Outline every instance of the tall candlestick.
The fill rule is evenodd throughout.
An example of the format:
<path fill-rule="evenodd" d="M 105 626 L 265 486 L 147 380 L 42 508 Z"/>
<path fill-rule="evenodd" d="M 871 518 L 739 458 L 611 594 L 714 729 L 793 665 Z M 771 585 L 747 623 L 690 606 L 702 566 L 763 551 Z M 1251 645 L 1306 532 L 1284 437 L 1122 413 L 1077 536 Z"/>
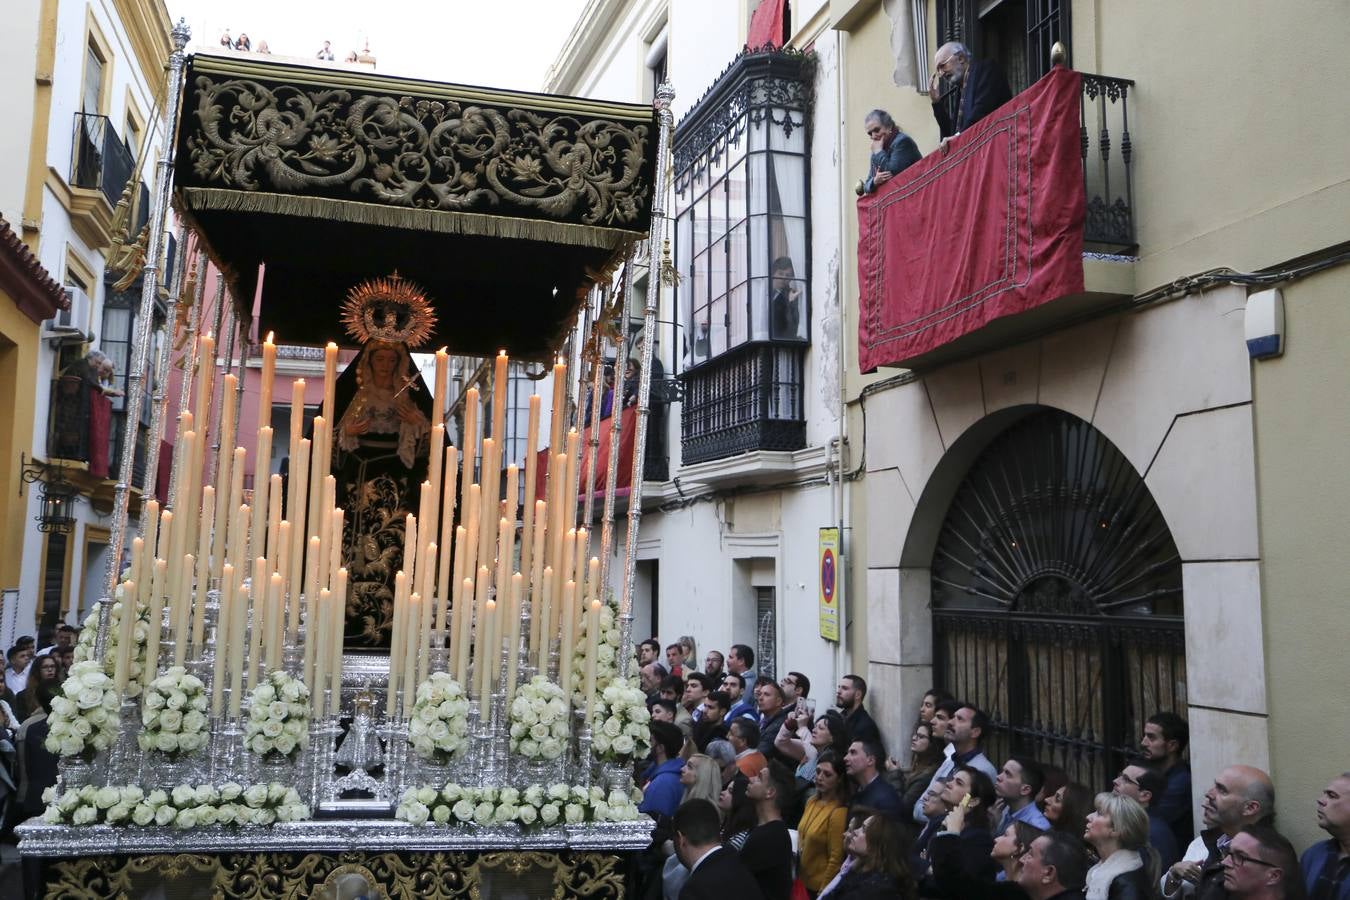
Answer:
<path fill-rule="evenodd" d="M 589 562 L 587 582 L 587 592 L 586 596 L 591 599 L 597 599 L 603 602 L 603 598 L 599 590 L 599 582 L 600 562 L 598 557 L 592 556 Z"/>
<path fill-rule="evenodd" d="M 416 578 L 416 566 L 418 562 L 417 542 L 418 532 L 418 519 L 414 514 L 410 513 L 405 516 L 405 539 L 403 551 L 403 569 L 408 575 L 410 592 L 417 583 Z"/>
<path fill-rule="evenodd" d="M 519 496 L 519 469 L 517 465 L 512 464 L 507 466 L 507 483 L 506 494 L 504 503 L 505 507 L 504 517 L 513 523 L 517 520 Z"/>
<path fill-rule="evenodd" d="M 334 521 L 331 513 L 336 506 L 336 478 L 329 474 L 323 481 L 323 494 L 319 514 L 317 518 L 318 526 L 317 532 L 320 538 L 320 550 L 321 562 L 319 570 L 319 583 L 321 587 L 329 587 L 337 569 L 333 563 L 334 553 L 333 528 Z M 340 534 L 336 544 L 340 545 Z"/>
<path fill-rule="evenodd" d="M 330 509 L 328 526 L 329 542 L 328 572 L 332 581 L 335 585 L 336 573 L 342 566 L 342 558 L 343 536 L 345 524 L 345 513 L 343 509 L 334 507 Z M 346 600 L 346 594 L 333 587 L 332 590 L 341 607 L 345 608 Z"/>
<path fill-rule="evenodd" d="M 311 536 L 306 545 L 304 591 L 306 615 L 305 628 L 305 647 L 306 681 L 314 688 L 317 683 L 311 676 L 315 658 L 315 652 L 322 649 L 324 632 L 319 623 L 320 611 L 317 606 L 320 596 L 319 579 L 320 557 L 318 536 Z"/>
<path fill-rule="evenodd" d="M 536 394 L 529 397 L 529 407 L 525 456 L 525 488 L 522 515 L 523 524 L 521 539 L 521 571 L 528 576 L 533 571 L 532 566 L 534 561 L 536 524 L 533 517 L 536 501 L 537 463 L 537 446 L 540 415 L 540 397 Z M 527 585 L 527 590 L 537 590 L 537 586 Z"/>
<path fill-rule="evenodd" d="M 566 390 L 566 378 L 567 366 L 562 361 L 561 357 L 558 357 L 553 368 L 552 377 L 553 392 L 550 423 L 550 441 L 549 445 L 551 454 L 557 454 L 562 452 L 563 439 L 567 413 Z M 556 470 L 550 469 L 549 474 L 552 478 Z"/>
<path fill-rule="evenodd" d="M 592 721 L 594 712 L 596 681 L 596 669 L 598 645 L 598 633 L 600 621 L 600 601 L 595 599 L 590 602 L 587 612 L 587 622 L 586 656 L 584 674 L 585 719 L 589 725 Z"/>
<path fill-rule="evenodd" d="M 486 560 L 494 557 L 492 542 L 495 535 L 495 524 L 499 518 L 498 507 L 499 495 L 497 489 L 497 483 L 492 477 L 493 458 L 495 453 L 495 441 L 490 437 L 482 440 L 482 469 L 480 473 L 481 492 L 479 513 L 480 521 L 478 555 L 479 560 Z"/>
<path fill-rule="evenodd" d="M 589 596 L 586 592 L 586 561 L 588 546 L 588 533 L 586 528 L 582 527 L 577 529 L 575 549 L 575 569 L 574 578 L 578 585 L 579 597 L 584 598 Z M 584 604 L 579 603 L 579 608 Z"/>
<path fill-rule="evenodd" d="M 222 580 L 219 597 L 217 621 L 213 639 L 213 650 L 214 654 L 211 705 L 211 715 L 218 718 L 223 712 L 224 687 L 227 674 L 227 664 L 230 652 L 228 648 L 229 620 L 234 604 L 234 590 L 233 567 L 226 563 L 230 577 Z M 198 623 L 202 619 L 199 610 Z"/>
<path fill-rule="evenodd" d="M 458 525 L 455 529 L 455 538 L 453 554 L 453 598 L 448 613 L 449 641 L 449 661 L 448 671 L 453 674 L 456 670 L 457 655 L 463 635 L 461 630 L 465 605 L 461 588 L 463 582 L 466 529 Z M 442 559 L 447 556 L 443 552 Z"/>
<path fill-rule="evenodd" d="M 568 531 L 564 538 L 562 562 L 558 576 L 565 581 L 569 580 L 575 583 L 576 549 L 576 533 L 574 529 Z M 577 614 L 582 602 L 582 597 L 578 596 L 576 605 L 573 609 L 574 616 Z M 556 612 L 561 612 L 561 606 Z M 574 626 L 579 623 L 573 622 Z"/>
<path fill-rule="evenodd" d="M 268 558 L 272 570 L 283 573 L 283 586 L 285 577 L 285 568 L 278 568 L 280 549 L 278 544 L 280 523 L 282 518 L 282 479 L 280 474 L 273 474 L 268 478 L 269 484 L 267 495 L 268 506 L 266 538 L 264 555 Z"/>
<path fill-rule="evenodd" d="M 420 517 L 422 531 L 424 540 L 436 540 L 440 529 L 440 513 L 442 489 L 442 468 L 445 457 L 444 452 L 445 448 L 444 425 L 438 424 L 432 428 L 429 453 L 429 468 L 427 481 L 430 493 L 429 502 L 425 515 Z M 424 593 L 424 598 L 430 606 L 433 599 L 432 593 Z M 434 571 L 438 562 L 434 559 L 427 561 Z M 434 576 L 431 585 L 433 592 L 437 584 Z M 446 546 L 447 553 L 450 548 Z"/>
<path fill-rule="evenodd" d="M 419 643 L 413 625 L 421 620 L 422 596 L 417 592 L 412 592 L 408 598 L 408 610 L 406 618 L 409 626 L 406 637 L 403 663 L 404 697 L 402 717 L 407 719 L 415 702 L 415 693 L 418 685 L 416 680 L 417 658 Z"/>
<path fill-rule="evenodd" d="M 529 639 L 529 651 L 532 657 L 537 659 L 540 637 L 540 613 L 544 598 L 545 590 L 542 582 L 544 562 L 543 544 L 545 533 L 545 522 L 547 514 L 546 501 L 540 500 L 535 503 L 533 539 L 534 549 L 527 554 L 532 562 L 527 590 L 530 601 L 531 620 Z M 522 565 L 527 553 L 525 541 L 522 536 Z"/>
<path fill-rule="evenodd" d="M 391 620 L 391 638 L 389 672 L 386 709 L 386 717 L 391 719 L 397 714 L 397 694 L 402 656 L 403 620 L 406 606 L 404 598 L 407 586 L 407 575 L 401 570 L 396 572 L 394 598 Z"/>
<path fill-rule="evenodd" d="M 343 648 L 343 624 L 345 620 L 345 599 L 347 591 L 348 573 L 346 567 L 340 567 L 334 579 L 333 601 L 335 605 L 333 652 L 331 691 L 331 703 L 330 714 L 336 716 L 341 713 L 341 689 L 344 663 Z"/>
<path fill-rule="evenodd" d="M 288 452 L 290 473 L 294 477 L 299 456 L 300 442 L 304 436 L 304 407 L 306 384 L 304 379 L 295 379 L 292 384 L 292 392 L 290 414 L 289 448 Z M 294 519 L 294 511 L 288 504 L 287 511 L 287 518 Z M 290 492 L 293 494 L 293 486 Z"/>
<path fill-rule="evenodd" d="M 475 388 L 470 388 L 465 392 L 464 415 L 464 432 L 461 439 L 463 449 L 461 482 L 466 486 L 474 482 L 474 464 L 478 442 L 478 433 L 479 391 Z"/>
<path fill-rule="evenodd" d="M 198 501 L 191 487 L 191 462 L 195 458 L 196 432 L 189 427 L 182 432 L 179 443 L 178 480 L 178 488 L 175 500 L 176 508 L 186 512 L 175 519 L 174 534 L 170 552 L 177 554 L 195 550 L 195 545 L 189 545 L 189 520 L 195 518 L 198 507 Z M 181 419 L 191 421 L 193 415 L 189 412 L 183 412 Z"/>
<path fill-rule="evenodd" d="M 144 668 L 143 683 L 147 685 L 157 677 L 160 641 L 161 642 L 165 584 L 167 575 L 167 562 L 157 557 L 153 562 L 153 568 L 149 604 L 149 626 L 147 635 L 146 663 Z"/>
<path fill-rule="evenodd" d="M 277 353 L 273 332 L 269 331 L 262 345 L 262 362 L 258 409 L 258 420 L 260 424 L 270 427 Z"/>
<path fill-rule="evenodd" d="M 269 672 L 278 670 L 281 666 L 283 658 L 283 633 L 284 617 L 282 602 L 283 577 L 278 573 L 273 572 L 264 576 L 267 580 L 267 610 L 265 618 L 267 629 L 267 668 Z M 264 559 L 264 571 L 268 567 Z"/>
<path fill-rule="evenodd" d="M 235 719 L 239 718 L 243 691 L 242 687 L 243 665 L 242 655 L 245 642 L 245 627 L 251 594 L 250 586 L 236 584 L 235 593 L 235 603 L 236 609 L 231 618 L 232 631 L 231 635 L 232 659 L 230 680 L 231 694 L 229 705 L 229 716 Z M 236 581 L 242 573 L 237 571 L 233 577 Z"/>
<path fill-rule="evenodd" d="M 181 580 L 178 593 L 183 598 L 178 621 L 174 634 L 175 645 L 174 666 L 184 665 L 190 640 L 189 623 L 192 608 L 191 597 L 193 572 L 196 566 L 195 554 L 188 553 L 184 555 L 181 568 Z"/>
<path fill-rule="evenodd" d="M 446 389 L 446 382 L 448 371 L 448 355 L 446 347 L 442 347 L 435 353 L 435 369 L 433 391 L 433 405 L 431 423 L 433 431 L 437 426 L 442 424 L 444 420 Z M 437 453 L 442 445 L 432 441 L 432 453 Z"/>
<path fill-rule="evenodd" d="M 562 590 L 562 621 L 560 643 L 558 682 L 570 707 L 572 700 L 572 671 L 575 648 L 575 619 L 574 610 L 576 603 L 575 592 L 576 586 L 574 581 L 568 580 Z"/>
<path fill-rule="evenodd" d="M 192 645 L 194 654 L 200 654 L 203 649 L 205 622 L 209 603 L 207 594 L 211 584 L 209 559 L 210 535 L 210 524 L 214 511 L 214 489 L 208 486 L 203 489 L 201 515 L 202 529 L 197 553 L 192 623 Z M 217 603 L 218 615 L 220 607 Z"/>
<path fill-rule="evenodd" d="M 485 636 L 483 643 L 486 649 L 481 668 L 482 680 L 480 690 L 481 702 L 486 703 L 490 702 L 497 668 L 500 657 L 500 643 L 497 639 L 497 605 L 495 599 L 490 597 L 485 601 L 483 629 Z"/>
<path fill-rule="evenodd" d="M 269 472 L 273 430 L 270 426 L 259 427 L 255 459 L 253 486 L 254 494 L 252 499 L 253 519 L 250 530 L 251 534 L 248 552 L 252 557 L 265 556 L 267 552 L 266 548 L 267 534 L 265 528 L 267 524 L 267 517 L 271 510 L 269 493 L 270 485 Z"/>
<path fill-rule="evenodd" d="M 130 665 L 132 658 L 132 643 L 134 639 L 134 622 L 137 617 L 135 601 L 136 593 L 136 584 L 132 579 L 122 582 L 123 597 L 121 603 L 121 617 L 119 621 L 118 650 L 115 660 L 114 679 L 115 690 L 119 698 L 124 697 L 130 677 Z"/>
<path fill-rule="evenodd" d="M 330 341 L 326 344 L 324 354 L 324 392 L 322 414 L 327 422 L 332 423 L 335 412 L 335 391 L 338 350 L 336 343 Z"/>
<path fill-rule="evenodd" d="M 509 710 L 518 682 L 521 611 L 524 577 L 519 571 L 512 575 L 510 589 L 510 605 L 504 617 L 507 643 L 506 688 L 506 706 Z"/>
<path fill-rule="evenodd" d="M 298 457 L 291 460 L 291 476 L 288 483 L 288 497 L 286 518 L 291 524 L 291 546 L 290 571 L 287 575 L 288 588 L 294 601 L 303 590 L 302 569 L 306 535 L 304 530 L 307 511 L 307 501 L 310 441 L 301 438 L 297 451 Z"/>
<path fill-rule="evenodd" d="M 264 663 L 263 653 L 265 648 L 264 637 L 267 626 L 267 606 L 269 601 L 268 592 L 270 581 L 267 572 L 267 562 L 265 557 L 259 556 L 254 559 L 251 586 L 251 594 L 255 600 L 250 610 L 252 620 L 248 637 L 249 649 L 247 663 L 247 681 L 250 690 L 257 684 L 260 670 Z"/>
<path fill-rule="evenodd" d="M 488 598 L 491 576 L 490 571 L 486 565 L 480 565 L 476 573 L 475 584 L 474 658 L 475 680 L 479 686 L 479 702 L 487 702 L 488 698 L 482 687 L 486 674 L 485 670 L 491 667 L 490 652 L 487 642 L 490 638 L 487 627 L 486 605 Z"/>
<path fill-rule="evenodd" d="M 555 618 L 557 611 L 561 609 L 561 594 L 567 575 L 563 553 L 564 542 L 567 529 L 565 521 L 565 490 L 561 487 L 565 478 L 566 462 L 566 454 L 559 452 L 551 459 L 549 471 L 549 531 L 547 542 L 549 549 L 546 565 L 554 568 L 556 574 L 549 606 L 554 610 Z"/>
<path fill-rule="evenodd" d="M 158 546 L 158 534 L 160 523 L 160 514 L 158 502 L 152 499 L 146 502 L 142 518 L 143 525 L 144 553 L 141 559 L 142 572 L 139 579 L 147 583 L 153 572 L 153 562 L 159 555 Z"/>
<path fill-rule="evenodd" d="M 297 641 L 300 619 L 300 591 L 298 586 L 293 590 L 289 578 L 292 569 L 291 560 L 292 539 L 291 534 L 291 522 L 282 519 L 278 527 L 278 558 L 276 564 L 276 572 L 282 576 L 283 605 L 286 610 L 286 621 L 285 630 L 288 641 Z"/>
<path fill-rule="evenodd" d="M 500 448 L 504 439 L 506 403 L 508 388 L 508 356 L 503 348 L 494 360 L 493 401 L 492 435 L 497 439 Z"/>
<path fill-rule="evenodd" d="M 450 580 L 452 536 L 456 536 L 454 530 L 454 517 L 457 475 L 457 450 L 453 447 L 445 448 L 443 489 L 442 493 L 438 564 L 436 628 L 444 633 L 447 623 L 447 616 L 452 582 Z M 458 556 L 461 551 L 457 541 L 454 545 L 454 556 Z"/>
<path fill-rule="evenodd" d="M 463 608 L 457 617 L 461 623 L 454 647 L 453 672 L 455 680 L 465 687 L 467 694 L 470 687 L 467 683 L 467 671 L 469 639 L 469 629 L 472 616 L 469 606 L 474 592 L 474 585 L 471 578 L 463 578 L 459 585 L 459 602 Z"/>
<path fill-rule="evenodd" d="M 218 442 L 216 480 L 217 504 L 213 533 L 212 560 L 212 575 L 217 578 L 221 577 L 222 567 L 226 560 L 229 518 L 238 505 L 232 502 L 232 478 L 231 467 L 233 462 L 234 434 L 234 414 L 236 406 L 236 393 L 237 377 L 228 373 L 222 379 L 222 410 Z"/>
<path fill-rule="evenodd" d="M 314 660 L 314 672 L 311 681 L 311 703 L 312 713 L 316 718 L 322 715 L 324 710 L 323 694 L 329 658 L 329 651 L 321 636 L 326 636 L 329 631 L 329 618 L 332 613 L 331 593 L 324 588 L 319 590 L 316 604 L 310 606 L 317 612 L 317 620 L 308 622 L 307 627 L 319 645 Z"/>
<path fill-rule="evenodd" d="M 309 469 L 309 481 L 305 525 L 305 532 L 307 536 L 321 535 L 322 529 L 321 513 L 323 506 L 324 481 L 328 470 L 323 466 L 324 438 L 327 420 L 320 416 L 315 418 L 312 429 L 313 437 L 310 448 Z"/>
<path fill-rule="evenodd" d="M 574 428 L 569 430 L 567 441 L 567 464 L 566 479 L 564 483 L 566 509 L 564 513 L 568 527 L 575 527 L 577 518 L 578 498 L 578 476 L 580 437 L 578 431 Z"/>
<path fill-rule="evenodd" d="M 237 519 L 232 523 L 226 545 L 226 557 L 236 565 L 236 571 L 242 571 L 246 569 L 248 547 L 248 517 L 240 523 Z M 230 509 L 236 511 L 243 505 L 242 489 L 246 452 L 243 447 L 236 447 L 231 456 Z"/>
<path fill-rule="evenodd" d="M 418 643 L 416 684 L 420 685 L 427 677 L 429 664 L 429 642 L 433 616 L 433 605 L 429 591 L 434 584 L 434 567 L 424 563 L 419 595 L 425 599 L 420 608 L 419 627 L 417 637 Z M 424 560 L 434 559 L 437 551 L 437 545 L 433 542 L 428 542 L 425 547 Z"/>

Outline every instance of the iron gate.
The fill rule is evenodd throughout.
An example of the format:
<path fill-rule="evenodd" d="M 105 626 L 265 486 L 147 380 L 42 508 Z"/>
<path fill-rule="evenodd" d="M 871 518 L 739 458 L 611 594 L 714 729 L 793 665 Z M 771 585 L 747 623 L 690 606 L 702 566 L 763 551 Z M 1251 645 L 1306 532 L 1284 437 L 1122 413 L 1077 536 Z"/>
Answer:
<path fill-rule="evenodd" d="M 1164 519 L 1140 475 L 1115 447 L 1090 424 L 1060 411 L 1041 411 L 1024 418 L 993 441 L 973 465 L 950 506 L 938 540 L 932 567 L 935 673 L 940 686 L 986 710 L 993 722 L 986 751 L 996 765 L 1009 755 L 1024 754 L 1061 767 L 1074 779 L 1096 790 L 1106 784 L 1136 747 L 1145 718 L 1161 709 L 1185 714 L 1186 696 L 1180 558 Z"/>

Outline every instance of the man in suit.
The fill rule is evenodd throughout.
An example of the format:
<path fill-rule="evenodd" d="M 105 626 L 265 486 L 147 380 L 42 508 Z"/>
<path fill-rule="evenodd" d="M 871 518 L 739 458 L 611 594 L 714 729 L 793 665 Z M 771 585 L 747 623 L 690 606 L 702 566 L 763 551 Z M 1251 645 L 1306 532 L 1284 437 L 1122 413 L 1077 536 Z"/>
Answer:
<path fill-rule="evenodd" d="M 899 823 L 901 815 L 901 803 L 899 795 L 886 779 L 881 777 L 879 769 L 885 758 L 884 749 L 873 741 L 853 740 L 844 757 L 844 764 L 847 772 L 857 788 L 850 806 L 854 808 L 865 807 L 881 813 Z"/>
<path fill-rule="evenodd" d="M 935 71 L 930 80 L 930 97 L 944 146 L 947 139 L 965 130 L 1011 99 L 1012 95 L 1006 79 L 998 64 L 990 60 L 975 60 L 967 47 L 959 42 L 949 42 L 940 47 L 934 57 Z M 956 114 L 954 119 L 946 103 L 947 96 L 954 91 L 957 97 Z"/>
<path fill-rule="evenodd" d="M 732 896 L 738 900 L 764 900 L 757 882 L 743 864 L 736 851 L 722 847 L 719 836 L 720 822 L 717 809 L 711 802 L 703 799 L 693 799 L 680 806 L 673 819 L 675 854 L 690 872 L 679 894 L 679 900 L 713 900 Z"/>

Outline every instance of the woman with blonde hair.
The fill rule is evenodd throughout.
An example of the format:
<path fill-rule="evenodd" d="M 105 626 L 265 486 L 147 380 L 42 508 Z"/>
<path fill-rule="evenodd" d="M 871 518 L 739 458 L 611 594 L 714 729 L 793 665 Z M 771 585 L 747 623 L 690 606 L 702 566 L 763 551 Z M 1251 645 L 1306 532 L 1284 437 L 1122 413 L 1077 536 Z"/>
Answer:
<path fill-rule="evenodd" d="M 696 644 L 694 637 L 689 635 L 679 636 L 677 643 L 680 647 L 684 657 L 683 668 L 686 672 L 697 671 L 699 663 L 697 655 Z"/>
<path fill-rule="evenodd" d="M 1085 839 L 1095 850 L 1100 861 L 1087 872 L 1085 900 L 1151 900 L 1155 897 L 1158 878 L 1156 853 L 1148 846 L 1149 825 L 1147 812 L 1139 802 L 1127 796 L 1106 792 L 1095 797 L 1095 810 L 1086 817 Z"/>
<path fill-rule="evenodd" d="M 688 758 L 681 772 L 680 781 L 684 788 L 681 800 L 681 805 L 692 799 L 704 799 L 716 805 L 722 789 L 721 778 L 721 766 L 707 754 L 695 753 Z"/>

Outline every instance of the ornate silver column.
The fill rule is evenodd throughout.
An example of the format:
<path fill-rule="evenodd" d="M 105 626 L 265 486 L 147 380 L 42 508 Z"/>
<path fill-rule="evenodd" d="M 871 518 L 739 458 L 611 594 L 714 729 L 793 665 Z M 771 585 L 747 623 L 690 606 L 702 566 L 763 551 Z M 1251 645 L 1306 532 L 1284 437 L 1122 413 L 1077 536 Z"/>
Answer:
<path fill-rule="evenodd" d="M 164 113 L 165 123 L 156 174 L 156 189 L 150 211 L 148 245 L 143 280 L 137 339 L 135 343 L 126 399 L 126 426 L 111 518 L 106 581 L 107 599 L 114 595 L 120 572 L 121 556 L 125 544 L 130 484 L 132 480 L 136 440 L 143 399 L 142 385 L 146 371 L 155 300 L 159 289 L 159 270 L 164 248 L 164 224 L 169 206 L 172 183 L 174 142 L 181 98 L 181 85 L 185 60 L 185 49 L 192 33 L 182 18 L 172 31 L 173 50 L 169 58 L 165 95 Z M 106 599 L 101 605 L 94 655 L 101 658 L 106 645 L 107 622 L 110 603 Z"/>
<path fill-rule="evenodd" d="M 186 252 L 184 244 L 185 228 L 180 221 L 177 231 L 177 244 L 180 248 L 171 277 L 166 306 L 166 326 L 156 362 L 154 387 L 155 393 L 152 399 L 152 416 L 147 449 L 145 472 L 142 487 L 142 496 L 147 498 L 153 495 L 157 480 L 160 454 L 159 448 L 163 438 L 167 400 L 166 386 L 174 332 L 177 308 Z"/>
<path fill-rule="evenodd" d="M 600 580 L 602 585 L 609 585 L 613 544 L 613 530 L 617 484 L 618 450 L 621 438 L 621 416 L 611 417 L 611 450 L 607 463 L 606 489 L 602 513 L 601 558 Z M 622 355 L 626 360 L 628 351 L 627 334 L 627 318 L 632 296 L 633 272 L 636 255 L 636 244 L 630 251 L 624 265 L 623 288 L 619 318 L 622 323 L 621 334 L 618 342 Z"/>
<path fill-rule="evenodd" d="M 621 627 L 619 663 L 621 677 L 629 677 L 634 657 L 627 651 L 631 643 L 633 589 L 635 577 L 638 529 L 640 524 L 647 424 L 649 415 L 651 376 L 655 323 L 661 288 L 660 279 L 666 196 L 668 190 L 666 157 L 669 151 L 673 122 L 670 105 L 675 95 L 670 83 L 662 83 L 657 89 L 655 103 L 659 126 L 649 251 L 648 283 L 645 300 L 642 349 L 639 375 L 638 406 L 635 424 L 633 465 L 628 502 L 628 524 L 624 563 L 624 576 L 619 610 Z"/>
<path fill-rule="evenodd" d="M 599 428 L 603 386 L 603 348 L 599 328 L 604 314 L 605 300 L 608 293 L 608 286 L 601 286 L 596 293 L 600 312 L 592 318 L 591 339 L 592 370 L 591 412 L 587 426 L 590 430 L 589 447 L 589 457 L 585 475 L 586 487 L 583 522 L 589 534 L 592 530 L 595 478 L 599 444 Z M 621 410 L 616 403 L 619 399 L 617 373 L 616 384 L 611 399 L 611 417 L 616 417 Z"/>
<path fill-rule="evenodd" d="M 193 286 L 195 295 L 191 301 L 192 307 L 182 354 L 183 374 L 180 380 L 179 415 L 189 409 L 194 371 L 197 359 L 197 338 L 204 295 L 207 264 L 205 252 L 198 250 L 193 271 L 197 274 Z M 166 508 L 173 510 L 176 506 L 182 473 L 178 467 L 171 471 Z M 201 441 L 205 439 L 204 424 L 193 423 Z"/>

